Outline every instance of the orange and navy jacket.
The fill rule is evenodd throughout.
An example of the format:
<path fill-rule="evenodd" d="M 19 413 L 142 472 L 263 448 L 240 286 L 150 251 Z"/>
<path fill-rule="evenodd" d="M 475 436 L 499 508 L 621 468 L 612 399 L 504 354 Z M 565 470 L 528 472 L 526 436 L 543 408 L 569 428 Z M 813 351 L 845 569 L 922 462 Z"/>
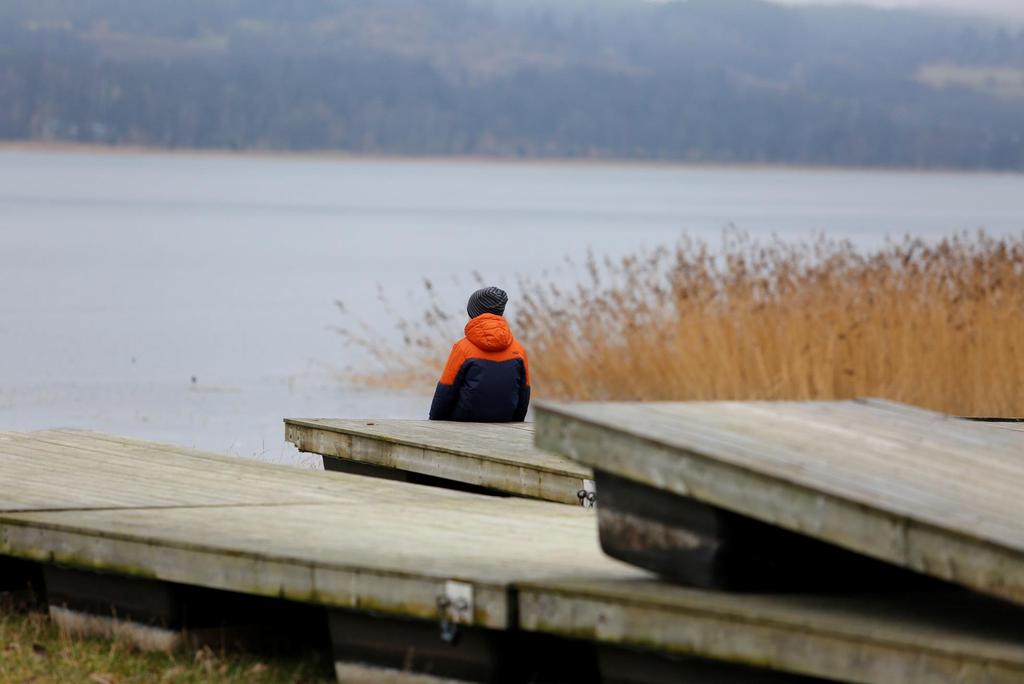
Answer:
<path fill-rule="evenodd" d="M 465 327 L 465 337 L 459 340 L 452 349 L 436 389 L 429 415 L 431 420 L 446 420 L 484 422 L 503 422 L 524 421 L 530 398 L 530 373 L 526 352 L 513 336 L 505 318 L 491 313 L 485 313 L 470 320 Z"/>

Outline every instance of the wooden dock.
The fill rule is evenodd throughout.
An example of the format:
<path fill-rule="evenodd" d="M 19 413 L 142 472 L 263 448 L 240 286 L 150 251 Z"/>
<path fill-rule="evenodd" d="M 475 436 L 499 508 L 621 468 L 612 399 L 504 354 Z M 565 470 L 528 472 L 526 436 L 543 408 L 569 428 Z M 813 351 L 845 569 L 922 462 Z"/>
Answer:
<path fill-rule="evenodd" d="M 323 455 L 325 469 L 382 477 L 410 482 L 484 491 L 589 507 L 595 502 L 591 470 L 569 459 L 539 450 L 534 446 L 533 425 L 529 423 L 477 424 L 441 421 L 395 420 L 285 419 L 286 439 L 301 451 Z"/>
<path fill-rule="evenodd" d="M 594 516 L 580 509 L 515 498 L 488 497 L 342 474 L 332 475 L 85 432 L 50 431 L 0 435 L 3 464 L 0 553 L 207 587 L 301 600 L 348 608 L 365 608 L 412 617 L 438 619 L 437 599 L 449 580 L 472 585 L 474 611 L 468 623 L 502 630 L 508 627 L 507 585 L 513 581 L 571 575 L 583 570 L 587 575 L 611 577 L 635 571 L 602 555 L 597 545 Z"/>
<path fill-rule="evenodd" d="M 685 656 L 695 655 L 837 681 L 862 682 L 1021 682 L 1020 658 L 1024 655 L 1024 640 L 1020 628 L 1024 616 L 1018 608 L 964 592 L 909 594 L 795 594 L 765 595 L 725 593 L 688 588 L 648 580 L 576 581 L 519 586 L 519 607 L 521 628 Z M 763 681 L 757 676 L 741 681 Z"/>
<path fill-rule="evenodd" d="M 600 553 L 595 515 L 580 508 L 519 498 L 486 496 L 339 473 L 321 473 L 80 431 L 0 434 L 0 570 L 12 558 L 42 566 L 52 601 L 66 598 L 73 613 L 109 604 L 140 624 L 154 611 L 198 595 L 203 605 L 219 602 L 252 616 L 269 611 L 270 603 L 246 604 L 245 599 L 276 602 L 275 617 L 288 607 L 323 610 L 341 677 L 354 673 L 358 662 L 424 671 L 475 681 L 546 681 L 528 668 L 542 661 L 564 669 L 546 673 L 548 681 L 805 681 L 805 677 L 876 684 L 898 681 L 941 682 L 1012 682 L 1024 680 L 1023 612 L 956 588 L 922 597 L 792 595 L 746 596 L 674 587 Z M 300 624 L 317 624 L 307 612 Z M 437 681 L 416 676 L 404 681 Z"/>
<path fill-rule="evenodd" d="M 313 605 L 322 611 L 341 673 L 351 675 L 351 661 L 443 672 L 458 678 L 487 682 L 511 662 L 542 667 L 543 659 L 528 659 L 519 649 L 543 651 L 544 643 L 517 637 L 513 583 L 583 575 L 594 579 L 644 575 L 602 554 L 596 541 L 595 515 L 580 508 L 524 499 L 483 496 L 338 473 L 305 470 L 86 432 L 54 430 L 23 434 L 0 433 L 0 575 L 5 574 L 4 558 L 40 563 L 49 597 L 66 603 L 50 606 L 53 617 L 73 624 L 98 623 L 106 633 L 130 631 L 147 644 L 177 644 L 177 635 L 214 627 L 235 611 L 253 618 L 287 613 L 286 606 Z M 182 615 L 201 615 L 214 602 L 226 608 L 201 624 L 184 624 Z M 248 608 L 238 603 L 239 595 L 276 602 L 272 607 Z M 110 623 L 112 615 L 129 616 L 130 629 Z M 296 621 L 296 629 L 318 620 L 306 617 Z M 460 644 L 454 648 L 440 639 L 445 635 Z M 197 598 L 191 587 L 206 591 Z"/>
<path fill-rule="evenodd" d="M 888 402 L 871 400 L 839 402 L 744 402 L 544 404 L 537 409 L 537 445 L 593 466 L 603 503 L 610 496 L 601 479 L 606 474 L 703 505 L 719 527 L 753 525 L 792 532 L 793 539 L 816 539 L 863 556 L 1024 604 L 1024 437 L 1022 433 Z M 689 545 L 720 549 L 725 539 L 712 533 Z M 615 522 L 628 521 L 629 510 Z M 680 527 L 670 530 L 677 535 L 686 531 Z"/>

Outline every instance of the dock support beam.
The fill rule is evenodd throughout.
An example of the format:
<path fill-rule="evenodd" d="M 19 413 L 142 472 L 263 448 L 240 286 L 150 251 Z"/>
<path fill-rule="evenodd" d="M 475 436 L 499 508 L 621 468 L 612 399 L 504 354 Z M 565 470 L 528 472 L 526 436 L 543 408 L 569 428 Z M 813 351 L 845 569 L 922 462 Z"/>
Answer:
<path fill-rule="evenodd" d="M 142 578 L 80 570 L 45 564 L 42 569 L 51 619 L 68 632 L 114 638 L 125 638 L 141 649 L 168 651 L 207 645 L 222 649 L 273 650 L 316 647 L 327 649 L 325 610 L 316 606 Z"/>
<path fill-rule="evenodd" d="M 325 471 L 344 473 L 420 485 L 436 487 L 471 493 L 502 497 L 509 497 L 508 493 L 473 484 L 427 474 L 376 465 L 327 455 L 323 455 L 322 460 Z"/>
<path fill-rule="evenodd" d="M 431 621 L 403 619 L 344 611 L 332 611 L 330 615 L 331 640 L 339 681 L 346 681 L 356 668 L 368 666 L 395 676 L 402 674 L 410 678 L 393 681 L 421 682 L 423 676 L 434 677 L 438 681 L 513 683 L 578 681 L 585 682 L 600 682 L 594 645 L 548 635 L 514 630 L 498 631 L 475 627 L 460 627 L 458 638 L 448 644 L 442 639 L 439 624 Z"/>
<path fill-rule="evenodd" d="M 690 586 L 731 591 L 895 590 L 940 587 L 943 583 L 896 566 L 687 497 L 598 470 L 594 475 L 601 498 L 598 507 L 599 535 L 602 548 L 608 555 Z"/>
<path fill-rule="evenodd" d="M 748 684 L 754 682 L 758 684 L 827 684 L 826 680 L 693 657 L 674 657 L 661 653 L 656 653 L 613 646 L 598 646 L 598 656 L 600 676 L 598 680 L 601 684 L 675 684 L 682 682 L 689 684 Z"/>
<path fill-rule="evenodd" d="M 41 566 L 37 563 L 0 555 L 0 600 L 7 606 L 11 606 L 17 609 L 36 608 L 45 605 L 45 588 Z"/>

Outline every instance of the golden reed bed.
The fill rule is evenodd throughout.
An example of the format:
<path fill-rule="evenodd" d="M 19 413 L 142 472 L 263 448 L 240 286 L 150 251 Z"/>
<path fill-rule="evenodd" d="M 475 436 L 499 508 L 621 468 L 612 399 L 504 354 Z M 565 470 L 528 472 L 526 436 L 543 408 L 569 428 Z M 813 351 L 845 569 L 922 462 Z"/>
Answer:
<path fill-rule="evenodd" d="M 961 415 L 1024 416 L 1024 236 L 995 239 L 982 234 L 954 236 L 935 243 L 907 238 L 870 251 L 859 251 L 850 244 L 822 239 L 809 242 L 760 242 L 729 232 L 718 249 L 686 238 L 674 247 L 611 261 L 588 260 L 580 286 L 568 291 L 537 281 L 521 281 L 519 299 L 514 301 L 514 331 L 526 344 L 534 371 L 535 397 L 599 400 L 824 399 L 866 396 L 883 397 Z M 433 367 L 439 369 L 464 320 L 449 314 L 433 296 L 422 320 L 400 322 L 397 336 L 345 334 L 379 359 L 381 371 L 358 378 L 364 382 L 394 386 L 433 388 Z"/>

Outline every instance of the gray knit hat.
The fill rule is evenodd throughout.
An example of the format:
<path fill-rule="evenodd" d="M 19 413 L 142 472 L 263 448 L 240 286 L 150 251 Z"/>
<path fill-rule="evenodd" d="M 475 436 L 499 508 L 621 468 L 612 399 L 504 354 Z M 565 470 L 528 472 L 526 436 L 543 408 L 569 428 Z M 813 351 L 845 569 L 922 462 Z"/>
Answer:
<path fill-rule="evenodd" d="M 480 315 L 485 313 L 489 313 L 501 316 L 504 312 L 508 299 L 507 293 L 499 288 L 495 287 L 485 287 L 474 292 L 470 295 L 467 307 L 467 312 L 470 318 L 475 318 Z"/>

